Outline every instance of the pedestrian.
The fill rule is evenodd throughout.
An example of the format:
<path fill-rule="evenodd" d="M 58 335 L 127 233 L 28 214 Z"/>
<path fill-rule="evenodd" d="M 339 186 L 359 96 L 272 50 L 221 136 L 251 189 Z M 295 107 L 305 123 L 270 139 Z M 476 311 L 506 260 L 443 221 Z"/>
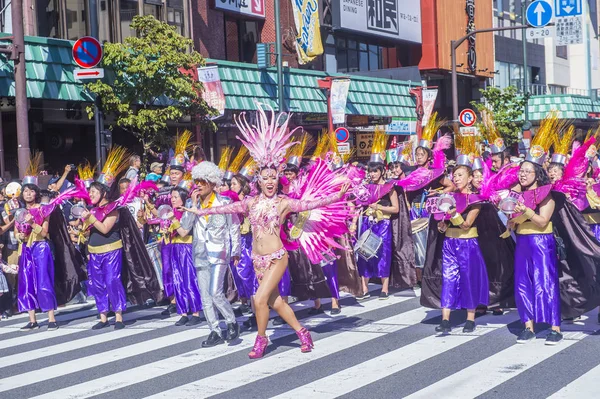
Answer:
<path fill-rule="evenodd" d="M 150 167 L 151 173 L 150 173 L 146 176 L 146 180 L 156 182 L 160 181 L 162 177 L 163 166 L 164 164 L 157 162 L 153 162 Z"/>
<path fill-rule="evenodd" d="M 141 159 L 139 155 L 132 155 L 129 159 L 129 168 L 126 172 L 124 177 L 130 180 L 132 182 L 134 178 L 138 177 L 141 166 Z"/>

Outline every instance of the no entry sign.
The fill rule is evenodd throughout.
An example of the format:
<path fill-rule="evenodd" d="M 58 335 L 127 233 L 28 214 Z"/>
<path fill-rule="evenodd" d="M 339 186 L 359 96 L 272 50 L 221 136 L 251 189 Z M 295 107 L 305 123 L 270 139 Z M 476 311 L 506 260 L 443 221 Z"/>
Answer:
<path fill-rule="evenodd" d="M 103 54 L 102 47 L 98 40 L 92 37 L 83 37 L 76 41 L 72 50 L 73 58 L 77 65 L 83 68 L 93 68 L 101 61 Z"/>

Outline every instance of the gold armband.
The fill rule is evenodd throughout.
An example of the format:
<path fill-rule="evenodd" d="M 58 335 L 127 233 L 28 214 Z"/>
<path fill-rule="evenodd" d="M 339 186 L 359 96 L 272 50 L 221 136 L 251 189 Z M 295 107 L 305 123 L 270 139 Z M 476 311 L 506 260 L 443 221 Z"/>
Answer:
<path fill-rule="evenodd" d="M 455 226 L 459 226 L 465 222 L 465 221 L 461 214 L 460 213 L 456 213 L 453 217 L 450 218 L 451 223 Z"/>
<path fill-rule="evenodd" d="M 524 214 L 528 221 L 529 220 L 534 216 L 535 216 L 535 212 L 534 210 L 530 208 L 526 208 L 526 212 L 525 210 Z"/>
<path fill-rule="evenodd" d="M 42 230 L 42 226 L 41 226 L 37 224 L 33 224 L 32 227 L 32 231 L 36 234 L 38 235 L 41 234 Z"/>
<path fill-rule="evenodd" d="M 86 221 L 89 225 L 93 225 L 97 220 L 97 219 L 94 215 L 90 213 L 90 214 L 86 220 Z"/>

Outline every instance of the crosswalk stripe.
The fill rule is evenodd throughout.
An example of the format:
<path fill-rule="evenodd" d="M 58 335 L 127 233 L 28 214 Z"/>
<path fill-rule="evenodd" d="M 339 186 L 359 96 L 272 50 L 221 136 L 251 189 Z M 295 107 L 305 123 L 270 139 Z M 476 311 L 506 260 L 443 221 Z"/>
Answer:
<path fill-rule="evenodd" d="M 203 348 L 171 357 L 152 363 L 68 387 L 57 391 L 52 391 L 35 398 L 83 398 L 97 395 L 100 392 L 109 392 L 137 383 L 147 381 L 165 374 L 165 370 L 173 372 L 187 368 L 211 360 L 238 352 L 249 350 L 254 345 L 255 333 L 242 336 L 242 342 L 232 347 L 224 345 L 208 348 Z M 302 324 L 315 326 L 324 325 L 346 318 L 356 316 L 411 300 L 415 300 L 415 296 L 392 296 L 386 301 L 373 300 L 362 303 L 362 306 L 344 307 L 344 315 L 325 319 L 317 316 L 302 320 Z M 274 329 L 270 339 L 274 340 L 292 335 L 295 333 L 288 327 Z M 85 357 L 78 362 L 79 366 L 88 364 Z M 22 379 L 19 375 L 10 378 Z M 150 345 L 151 341 L 147 341 L 144 345 Z M 39 370 L 38 373 L 44 374 L 44 370 Z M 1 381 L 0 379 L 0 389 L 2 389 Z"/>
<path fill-rule="evenodd" d="M 294 399 L 300 397 L 334 398 L 353 391 L 445 352 L 467 343 L 498 329 L 507 324 L 496 323 L 490 327 L 478 327 L 472 334 L 454 334 L 446 336 L 433 335 L 349 368 L 284 393 L 272 398 L 283 399 Z M 484 317 L 477 320 L 482 323 Z"/>
<path fill-rule="evenodd" d="M 589 371 L 549 397 L 548 399 L 570 399 L 575 397 L 582 398 L 596 398 L 600 397 L 600 384 L 597 383 L 600 381 L 600 366 L 597 366 Z"/>

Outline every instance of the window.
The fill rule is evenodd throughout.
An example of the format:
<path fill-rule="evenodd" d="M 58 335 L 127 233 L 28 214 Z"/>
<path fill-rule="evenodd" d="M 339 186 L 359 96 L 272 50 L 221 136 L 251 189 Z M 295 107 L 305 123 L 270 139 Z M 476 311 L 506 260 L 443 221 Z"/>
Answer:
<path fill-rule="evenodd" d="M 160 5 L 150 4 L 144 4 L 143 8 L 145 16 L 150 15 L 154 16 L 157 20 L 161 20 L 161 7 Z"/>
<path fill-rule="evenodd" d="M 130 25 L 134 17 L 138 15 L 138 0 L 121 0 L 120 3 L 121 34 L 122 41 L 128 37 L 135 36 L 135 31 L 130 28 Z"/>
<path fill-rule="evenodd" d="M 256 62 L 256 44 L 260 42 L 260 33 L 258 26 L 258 22 L 254 21 L 234 19 L 225 17 L 226 56 L 229 61 L 238 61 L 252 63 Z"/>
<path fill-rule="evenodd" d="M 184 19 L 183 0 L 168 0 L 167 3 L 167 22 L 171 25 L 176 27 L 177 32 L 181 35 L 185 35 L 184 26 Z"/>
<path fill-rule="evenodd" d="M 114 25 L 113 21 L 115 20 L 114 8 L 115 6 L 113 1 L 107 0 L 100 0 L 98 3 L 99 8 L 98 11 L 99 35 L 100 42 L 110 42 L 115 41 L 114 33 Z"/>
<path fill-rule="evenodd" d="M 56 38 L 61 38 L 61 31 L 59 14 L 60 16 L 59 0 L 37 0 L 37 10 L 38 36 Z"/>
<path fill-rule="evenodd" d="M 556 57 L 563 59 L 568 59 L 568 48 L 565 44 L 565 46 L 556 46 Z"/>
<path fill-rule="evenodd" d="M 71 40 L 76 40 L 87 35 L 87 0 L 66 0 L 65 8 L 66 26 L 66 39 Z"/>
<path fill-rule="evenodd" d="M 353 72 L 375 70 L 382 68 L 383 48 L 379 46 L 361 42 L 355 40 L 338 37 L 336 40 L 336 50 L 337 72 Z"/>

